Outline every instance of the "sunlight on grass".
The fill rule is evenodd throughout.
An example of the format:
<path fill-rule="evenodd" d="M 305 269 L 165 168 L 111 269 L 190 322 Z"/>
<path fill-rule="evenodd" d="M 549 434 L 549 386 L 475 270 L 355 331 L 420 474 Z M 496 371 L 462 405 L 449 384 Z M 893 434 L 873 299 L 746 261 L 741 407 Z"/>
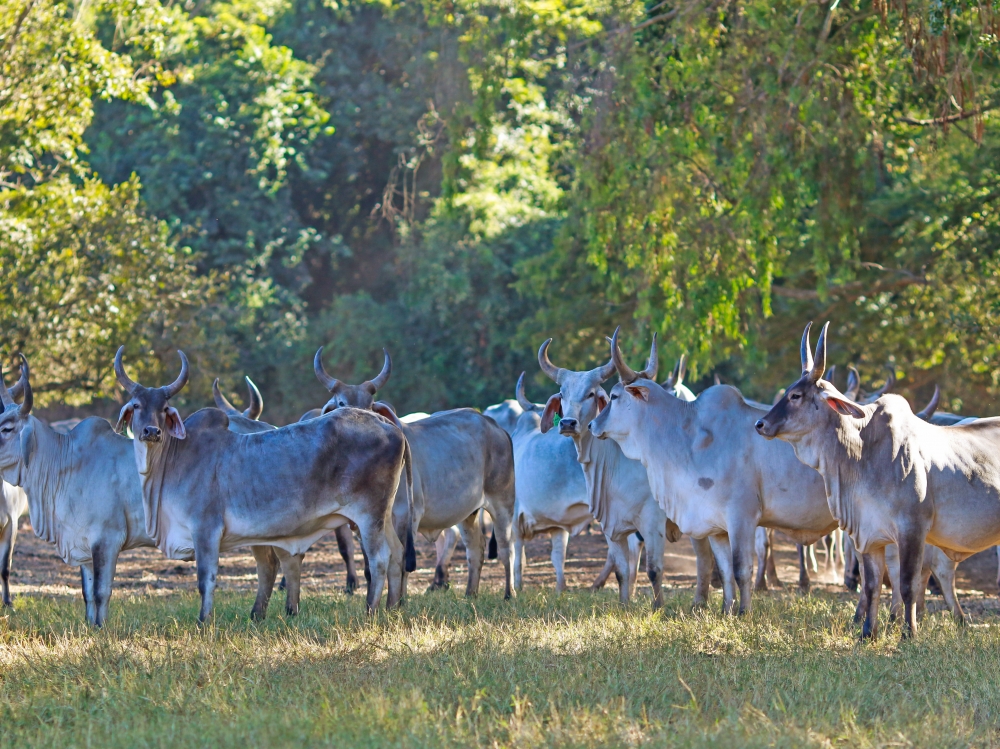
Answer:
<path fill-rule="evenodd" d="M 0 620 L 1 726 L 6 745 L 156 746 L 205 744 L 240 747 L 273 745 L 400 746 L 623 746 L 675 744 L 684 746 L 991 745 L 1000 717 L 998 627 L 957 628 L 946 616 L 929 617 L 916 640 L 903 642 L 893 629 L 877 643 L 859 643 L 850 619 L 854 606 L 833 595 L 772 594 L 758 597 L 753 614 L 737 619 L 721 617 L 716 606 L 692 613 L 690 593 L 671 594 L 662 613 L 651 614 L 646 600 L 622 608 L 611 594 L 528 592 L 510 604 L 491 594 L 469 601 L 452 592 L 413 596 L 403 612 L 382 612 L 373 623 L 364 618 L 362 600 L 336 595 L 311 595 L 300 616 L 288 621 L 274 609 L 264 624 L 249 622 L 250 597 L 225 595 L 210 627 L 195 627 L 195 595 L 115 599 L 109 626 L 97 633 L 84 627 L 80 603 L 67 599 L 20 598 L 13 613 Z"/>

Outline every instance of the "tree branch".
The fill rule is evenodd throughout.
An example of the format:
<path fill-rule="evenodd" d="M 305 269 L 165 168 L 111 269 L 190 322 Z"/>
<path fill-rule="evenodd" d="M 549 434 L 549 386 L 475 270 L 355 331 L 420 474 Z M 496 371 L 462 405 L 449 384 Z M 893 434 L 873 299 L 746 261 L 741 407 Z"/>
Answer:
<path fill-rule="evenodd" d="M 985 107 L 980 107 L 953 115 L 942 117 L 926 119 L 919 119 L 907 117 L 898 117 L 897 120 L 902 123 L 917 126 L 941 126 L 961 121 L 997 109 L 998 105 L 992 104 Z"/>
<path fill-rule="evenodd" d="M 832 287 L 826 291 L 826 296 L 842 298 L 846 300 L 850 300 L 892 289 L 903 288 L 912 285 L 926 285 L 930 282 L 924 277 L 902 269 L 889 270 L 897 275 L 895 279 L 870 285 L 863 281 L 856 281 Z M 820 293 L 814 289 L 803 289 L 781 286 L 771 286 L 771 293 L 775 296 L 804 301 L 815 301 L 820 299 Z M 886 270 L 878 266 L 878 270 Z"/>

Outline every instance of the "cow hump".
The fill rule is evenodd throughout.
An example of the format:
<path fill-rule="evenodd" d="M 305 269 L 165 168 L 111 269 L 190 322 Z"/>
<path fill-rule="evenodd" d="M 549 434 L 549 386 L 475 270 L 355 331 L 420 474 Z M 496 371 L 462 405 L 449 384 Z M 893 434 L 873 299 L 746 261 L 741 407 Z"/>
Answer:
<path fill-rule="evenodd" d="M 230 421 L 228 416 L 222 411 L 216 408 L 205 408 L 196 412 L 187 418 L 184 422 L 185 427 L 187 431 L 195 431 L 215 429 L 218 430 L 228 430 Z"/>

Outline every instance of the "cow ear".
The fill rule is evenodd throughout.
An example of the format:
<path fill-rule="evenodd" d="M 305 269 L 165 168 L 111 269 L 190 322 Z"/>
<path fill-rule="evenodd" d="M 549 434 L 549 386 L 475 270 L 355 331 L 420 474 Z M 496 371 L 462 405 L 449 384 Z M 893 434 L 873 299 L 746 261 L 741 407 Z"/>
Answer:
<path fill-rule="evenodd" d="M 132 421 L 134 406 L 133 402 L 131 400 L 121 409 L 119 418 L 115 426 L 115 433 L 123 434 L 126 427 L 130 426 Z"/>
<path fill-rule="evenodd" d="M 22 455 L 22 460 L 25 468 L 28 468 L 35 444 L 33 424 L 29 421 L 22 430 L 20 436 L 20 444 Z"/>
<path fill-rule="evenodd" d="M 186 431 L 182 420 L 177 410 L 173 406 L 166 409 L 166 432 L 177 439 L 186 439 Z"/>
<path fill-rule="evenodd" d="M 551 396 L 547 401 L 541 417 L 540 429 L 543 434 L 547 433 L 554 425 L 554 417 L 557 413 L 561 419 L 562 414 L 561 401 L 561 394 L 558 393 Z"/>
<path fill-rule="evenodd" d="M 598 414 L 600 414 L 604 409 L 608 405 L 609 401 L 607 394 L 602 389 L 598 389 L 596 396 Z"/>
<path fill-rule="evenodd" d="M 402 430 L 402 424 L 393 410 L 385 403 L 379 401 L 372 403 L 372 411 L 393 423 L 397 427 Z"/>
<path fill-rule="evenodd" d="M 839 414 L 845 416 L 850 416 L 857 419 L 861 419 L 865 417 L 864 411 L 857 405 L 839 394 L 830 393 L 822 391 L 821 396 L 831 408 Z"/>
<path fill-rule="evenodd" d="M 649 388 L 645 386 L 633 385 L 626 385 L 625 390 L 629 392 L 632 396 L 645 402 L 648 402 L 649 394 Z"/>

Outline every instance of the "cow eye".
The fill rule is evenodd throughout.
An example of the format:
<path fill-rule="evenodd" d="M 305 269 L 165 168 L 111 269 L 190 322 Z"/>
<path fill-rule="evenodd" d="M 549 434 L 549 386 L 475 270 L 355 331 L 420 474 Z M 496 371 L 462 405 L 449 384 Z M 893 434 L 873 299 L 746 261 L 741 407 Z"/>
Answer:
<path fill-rule="evenodd" d="M 614 394 L 614 392 L 610 397 L 611 400 L 617 400 L 618 398 L 618 394 Z"/>
<path fill-rule="evenodd" d="M 802 397 L 800 393 L 794 393 L 790 395 L 790 400 L 798 400 Z"/>
<path fill-rule="evenodd" d="M 594 397 L 595 395 L 595 393 L 591 392 L 586 397 L 586 399 L 589 399 Z"/>

